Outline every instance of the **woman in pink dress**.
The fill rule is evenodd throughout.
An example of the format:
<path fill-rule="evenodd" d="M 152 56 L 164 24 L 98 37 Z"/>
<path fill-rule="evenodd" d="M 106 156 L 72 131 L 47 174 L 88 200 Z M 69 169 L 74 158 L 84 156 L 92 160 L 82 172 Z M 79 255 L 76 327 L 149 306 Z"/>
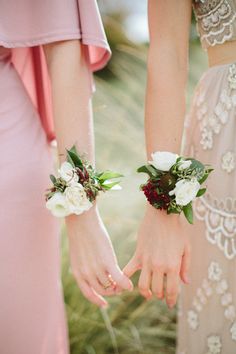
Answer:
<path fill-rule="evenodd" d="M 0 302 L 0 354 L 68 354 L 68 341 L 60 279 L 59 254 L 59 227 L 58 222 L 45 207 L 44 193 L 49 184 L 49 174 L 53 172 L 53 163 L 49 144 L 56 136 L 60 161 L 65 160 L 65 149 L 70 147 L 75 143 L 80 152 L 87 155 L 88 159 L 94 163 L 93 129 L 91 107 L 91 93 L 93 86 L 91 72 L 104 66 L 109 58 L 110 53 L 95 0 L 55 0 L 45 1 L 19 0 L 0 0 L 0 148 L 1 154 L 0 197 L 1 201 L 0 212 L 1 235 L 0 240 L 0 279 L 1 283 Z M 133 287 L 130 282 L 119 269 L 109 238 L 95 206 L 81 216 L 67 216 L 66 221 L 69 239 L 72 270 L 83 294 L 92 302 L 102 307 L 108 305 L 103 295 L 112 295 L 117 291 L 111 288 L 105 289 L 109 274 L 117 284 L 117 290 Z"/>

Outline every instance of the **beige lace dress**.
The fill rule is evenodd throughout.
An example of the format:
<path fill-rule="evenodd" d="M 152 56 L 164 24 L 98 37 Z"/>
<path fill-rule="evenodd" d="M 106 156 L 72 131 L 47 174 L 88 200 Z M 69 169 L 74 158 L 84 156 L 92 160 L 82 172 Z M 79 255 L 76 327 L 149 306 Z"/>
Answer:
<path fill-rule="evenodd" d="M 184 154 L 197 158 L 204 162 L 212 164 L 215 169 L 208 181 L 208 193 L 195 202 L 195 226 L 186 226 L 189 230 L 192 246 L 191 284 L 182 288 L 179 304 L 178 349 L 178 354 L 236 354 L 236 63 L 213 66 L 206 71 L 201 78 L 196 88 L 190 111 L 186 120 Z M 199 0 L 193 2 L 194 11 L 203 48 L 230 41 L 236 40 L 236 0 Z"/>

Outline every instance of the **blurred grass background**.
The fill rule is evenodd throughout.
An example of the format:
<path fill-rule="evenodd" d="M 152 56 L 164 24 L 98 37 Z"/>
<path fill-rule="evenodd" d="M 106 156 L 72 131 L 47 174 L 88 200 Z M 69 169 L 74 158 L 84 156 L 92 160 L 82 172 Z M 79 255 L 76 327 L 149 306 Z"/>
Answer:
<path fill-rule="evenodd" d="M 111 192 L 99 198 L 100 209 L 103 219 L 110 234 L 116 251 L 120 266 L 123 267 L 132 255 L 135 247 L 136 231 L 144 211 L 144 198 L 138 187 L 144 177 L 135 173 L 137 167 L 145 161 L 144 125 L 143 127 L 147 44 L 135 44 L 128 39 L 122 25 L 122 18 L 121 13 L 115 13 L 104 18 L 109 41 L 113 51 L 113 57 L 107 68 L 95 77 L 97 90 L 94 96 L 94 111 L 96 142 L 97 168 L 101 170 L 108 168 L 123 172 L 126 176 L 123 181 L 123 190 L 118 192 Z M 62 275 L 66 308 L 68 317 L 71 353 L 76 354 L 170 354 L 175 352 L 176 310 L 169 311 L 163 302 L 154 299 L 149 301 L 144 300 L 135 289 L 134 293 L 125 293 L 121 296 L 109 300 L 110 306 L 108 310 L 100 310 L 85 300 L 78 289 L 69 271 L 68 256 L 68 249 L 65 232 L 63 232 L 62 245 Z M 206 56 L 201 50 L 194 30 L 191 35 L 189 82 L 187 92 L 187 98 L 188 106 L 195 85 L 206 65 Z M 133 282 L 137 284 L 137 274 Z"/>

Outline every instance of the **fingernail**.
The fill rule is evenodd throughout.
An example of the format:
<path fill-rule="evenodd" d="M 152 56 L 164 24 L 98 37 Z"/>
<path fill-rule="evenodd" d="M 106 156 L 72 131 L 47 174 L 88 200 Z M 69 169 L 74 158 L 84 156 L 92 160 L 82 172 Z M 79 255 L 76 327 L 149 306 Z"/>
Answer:
<path fill-rule="evenodd" d="M 168 304 L 169 309 L 172 309 L 175 305 L 176 304 Z"/>
<path fill-rule="evenodd" d="M 133 284 L 131 282 L 129 285 L 128 291 L 132 292 L 134 288 Z"/>
<path fill-rule="evenodd" d="M 189 277 L 187 276 L 185 276 L 185 282 L 188 284 L 192 283 L 191 282 Z"/>
<path fill-rule="evenodd" d="M 101 307 L 102 309 L 106 309 L 109 308 L 109 304 L 108 303 L 106 304 L 102 304 Z"/>

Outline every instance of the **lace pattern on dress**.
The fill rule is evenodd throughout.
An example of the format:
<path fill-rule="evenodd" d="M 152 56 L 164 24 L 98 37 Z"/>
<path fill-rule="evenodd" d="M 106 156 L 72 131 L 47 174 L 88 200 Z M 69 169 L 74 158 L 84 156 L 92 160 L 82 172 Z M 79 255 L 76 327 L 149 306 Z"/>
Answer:
<path fill-rule="evenodd" d="M 223 275 L 223 271 L 218 262 L 213 261 L 209 264 L 208 271 L 208 276 L 204 278 L 199 288 L 197 288 L 195 296 L 194 295 L 191 308 L 187 314 L 187 321 L 189 326 L 191 330 L 196 331 L 200 325 L 200 314 L 203 310 L 205 306 L 210 303 L 211 296 L 218 296 L 222 307 L 224 312 L 224 316 L 227 322 L 229 322 L 229 329 L 231 338 L 234 342 L 236 339 L 236 309 L 233 303 L 233 298 L 232 294 L 229 290 L 229 285 L 227 279 Z M 207 337 L 206 345 L 208 350 L 206 354 L 221 353 L 222 351 L 222 344 L 220 336 L 217 334 L 212 334 Z"/>
<path fill-rule="evenodd" d="M 203 48 L 207 48 L 209 46 L 213 46 L 217 44 L 221 44 L 228 40 L 233 40 L 236 36 L 236 26 L 234 22 L 236 18 L 236 5 L 233 0 L 204 0 L 198 1 L 194 0 L 193 3 L 194 10 L 197 21 L 197 29 L 200 36 Z"/>
<path fill-rule="evenodd" d="M 209 112 L 209 109 L 205 99 L 206 93 L 202 88 L 200 84 L 195 96 L 193 104 L 196 108 L 196 113 L 200 128 L 201 134 L 201 138 L 200 143 L 204 151 L 205 150 L 212 149 L 214 141 L 214 136 L 219 134 L 221 130 L 227 123 L 229 119 L 229 114 L 231 110 L 236 108 L 236 64 L 234 63 L 229 66 L 228 73 L 227 82 L 228 84 L 226 88 L 223 88 L 219 97 L 219 100 L 216 105 L 213 112 Z M 225 168 L 222 166 L 223 170 Z"/>
<path fill-rule="evenodd" d="M 204 221 L 206 226 L 206 231 L 205 231 L 207 240 L 212 244 L 217 246 L 223 253 L 225 257 L 229 260 L 233 260 L 236 256 L 236 198 L 231 198 L 229 197 L 223 200 L 220 200 L 211 196 L 209 192 L 206 195 L 202 197 L 195 200 L 194 204 L 194 208 L 195 214 L 198 220 Z"/>

